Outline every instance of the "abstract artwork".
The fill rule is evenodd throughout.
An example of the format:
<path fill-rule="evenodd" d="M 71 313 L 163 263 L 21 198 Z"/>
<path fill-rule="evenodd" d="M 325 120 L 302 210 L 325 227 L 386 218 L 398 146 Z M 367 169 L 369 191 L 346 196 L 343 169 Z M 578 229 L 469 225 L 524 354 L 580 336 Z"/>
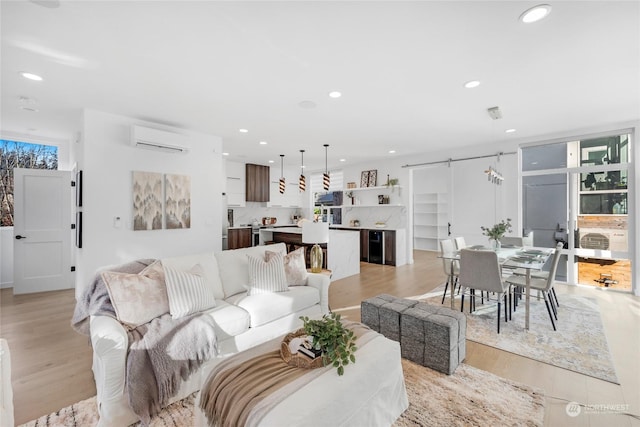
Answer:
<path fill-rule="evenodd" d="M 149 172 L 133 171 L 133 230 L 155 230 L 163 228 L 163 183 L 162 174 Z"/>
<path fill-rule="evenodd" d="M 185 175 L 165 174 L 165 208 L 166 228 L 171 229 L 190 228 L 190 224 L 191 218 L 190 214 L 191 194 L 190 176 Z"/>

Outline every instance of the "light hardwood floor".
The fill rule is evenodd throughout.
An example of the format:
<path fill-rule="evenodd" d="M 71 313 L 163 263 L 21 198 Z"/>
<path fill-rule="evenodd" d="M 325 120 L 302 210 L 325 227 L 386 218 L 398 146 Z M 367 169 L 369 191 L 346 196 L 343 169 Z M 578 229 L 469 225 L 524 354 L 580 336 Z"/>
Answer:
<path fill-rule="evenodd" d="M 8 340 L 12 356 L 12 380 L 14 392 L 15 420 L 19 424 L 96 394 L 91 369 L 91 352 L 87 338 L 71 330 L 70 321 L 75 303 L 73 290 L 61 291 L 14 297 L 11 289 L 2 289 L 0 293 L 0 336 Z M 567 400 L 593 405 L 629 405 L 628 412 L 640 414 L 640 298 L 623 293 L 578 287 L 556 286 L 559 293 L 572 293 L 591 296 L 598 300 L 620 385 L 613 384 L 468 341 L 466 363 L 500 376 L 544 389 L 546 397 L 545 426 L 640 426 L 640 421 L 624 415 L 595 413 L 571 418 L 565 412 Z M 445 281 L 441 262 L 433 252 L 415 251 L 415 264 L 397 268 L 363 263 L 359 275 L 333 282 L 329 292 L 331 309 L 350 319 L 360 320 L 359 306 L 362 300 L 381 293 L 386 293 L 402 297 L 411 297 L 426 294 Z"/>

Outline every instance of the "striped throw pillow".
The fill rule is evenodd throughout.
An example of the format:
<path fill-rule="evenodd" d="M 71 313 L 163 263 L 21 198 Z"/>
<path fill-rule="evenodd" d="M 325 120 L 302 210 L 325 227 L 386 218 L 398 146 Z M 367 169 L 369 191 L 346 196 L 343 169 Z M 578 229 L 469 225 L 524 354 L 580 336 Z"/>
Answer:
<path fill-rule="evenodd" d="M 188 271 L 183 271 L 164 266 L 166 285 L 169 303 L 169 310 L 173 319 L 179 318 L 211 308 L 215 306 L 215 299 L 212 290 L 207 287 L 203 275 L 202 268 L 198 263 Z"/>
<path fill-rule="evenodd" d="M 254 295 L 279 292 L 287 291 L 288 289 L 284 266 L 284 259 L 282 253 L 277 253 L 267 261 L 247 254 L 249 266 L 250 284 L 248 288 L 248 296 Z"/>

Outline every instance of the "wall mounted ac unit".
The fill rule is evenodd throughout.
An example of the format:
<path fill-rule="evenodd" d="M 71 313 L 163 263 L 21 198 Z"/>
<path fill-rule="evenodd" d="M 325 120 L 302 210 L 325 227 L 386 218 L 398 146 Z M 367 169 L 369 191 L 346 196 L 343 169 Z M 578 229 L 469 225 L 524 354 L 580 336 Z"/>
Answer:
<path fill-rule="evenodd" d="M 138 148 L 156 150 L 173 153 L 185 153 L 189 151 L 186 145 L 186 136 L 175 133 L 136 125 L 131 126 L 131 141 L 132 145 Z"/>
<path fill-rule="evenodd" d="M 595 228 L 581 228 L 579 232 L 579 248 L 626 252 L 628 251 L 627 232 L 626 230 L 618 230 Z"/>

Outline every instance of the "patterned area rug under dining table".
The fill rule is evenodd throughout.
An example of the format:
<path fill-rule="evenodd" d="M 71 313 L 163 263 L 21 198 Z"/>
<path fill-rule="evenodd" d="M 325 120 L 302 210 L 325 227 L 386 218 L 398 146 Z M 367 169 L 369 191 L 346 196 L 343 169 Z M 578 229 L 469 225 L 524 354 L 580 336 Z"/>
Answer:
<path fill-rule="evenodd" d="M 504 308 L 501 306 L 501 332 L 497 335 L 496 300 L 494 295 L 491 301 L 482 305 L 476 296 L 476 311 L 469 313 L 469 297 L 465 295 L 465 304 L 464 311 L 467 318 L 467 339 L 478 343 L 496 348 L 613 383 L 619 384 L 608 345 L 597 301 L 591 298 L 566 294 L 558 295 L 560 306 L 556 323 L 557 331 L 553 330 L 542 296 L 539 301 L 533 293 L 530 305 L 530 330 L 525 329 L 525 307 L 524 296 L 509 322 L 504 323 Z M 430 304 L 441 305 L 443 286 L 431 292 L 421 300 Z M 454 303 L 456 309 L 460 311 L 460 296 L 456 295 Z M 450 307 L 449 291 L 443 305 Z"/>

